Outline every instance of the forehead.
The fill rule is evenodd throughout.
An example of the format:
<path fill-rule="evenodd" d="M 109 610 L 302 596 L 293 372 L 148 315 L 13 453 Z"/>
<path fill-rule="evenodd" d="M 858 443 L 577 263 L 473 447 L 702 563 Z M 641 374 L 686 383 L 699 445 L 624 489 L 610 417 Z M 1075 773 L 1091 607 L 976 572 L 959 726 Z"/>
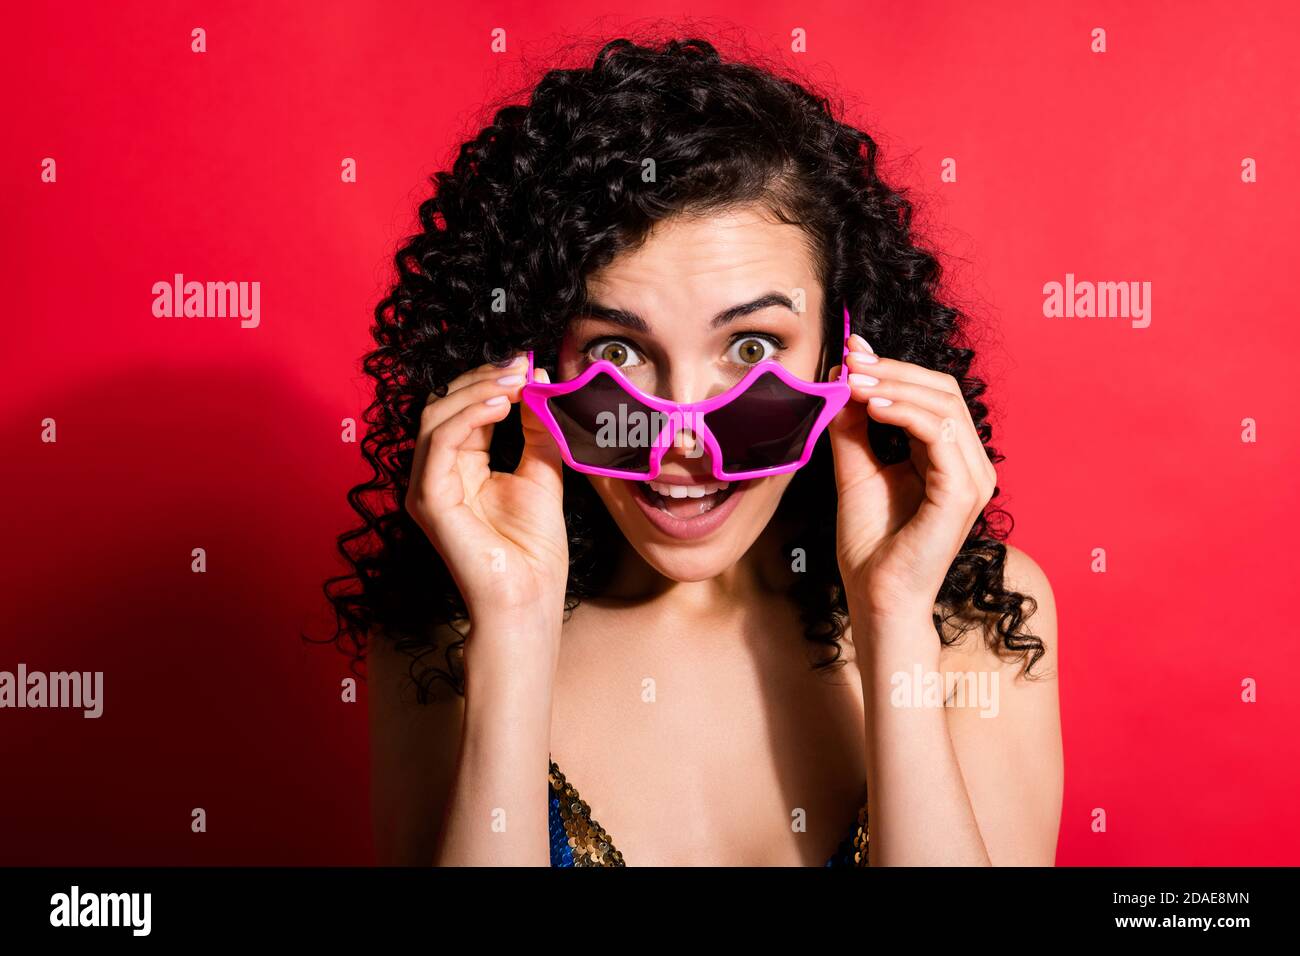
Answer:
<path fill-rule="evenodd" d="M 800 289 L 810 310 L 820 302 L 820 281 L 815 270 L 809 235 L 802 228 L 773 220 L 763 208 L 754 206 L 706 215 L 674 218 L 657 223 L 641 246 L 626 252 L 587 279 L 587 291 L 592 299 L 634 309 L 651 320 L 685 314 L 711 314 L 736 303 L 749 300 L 770 289 L 782 289 L 793 298 Z"/>

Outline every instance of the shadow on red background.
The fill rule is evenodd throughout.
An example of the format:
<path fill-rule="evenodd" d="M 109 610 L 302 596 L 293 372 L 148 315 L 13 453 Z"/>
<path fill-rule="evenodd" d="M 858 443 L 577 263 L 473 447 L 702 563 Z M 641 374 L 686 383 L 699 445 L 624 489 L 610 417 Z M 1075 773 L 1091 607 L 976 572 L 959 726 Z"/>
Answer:
<path fill-rule="evenodd" d="M 340 484 L 322 475 L 317 454 L 306 453 L 303 422 L 319 421 L 322 433 L 338 420 L 330 410 L 309 406 L 293 386 L 280 384 L 280 371 L 266 366 L 173 369 L 142 367 L 119 370 L 8 413 L 1 439 L 26 502 L 11 502 L 9 547 L 20 549 L 6 629 L 24 638 L 2 669 L 104 671 L 103 716 L 93 720 L 68 710 L 14 710 L 3 713 L 6 786 L 0 788 L 0 819 L 6 820 L 3 859 L 9 864 L 371 863 L 364 702 L 342 703 L 340 681 L 350 673 L 344 655 L 300 640 L 301 629 L 321 637 L 328 622 L 319 584 L 327 573 L 333 528 L 323 517 L 340 515 Z M 33 440 L 37 423 L 48 415 L 58 421 L 58 442 L 51 446 Z M 206 548 L 207 573 L 191 571 L 191 550 Z M 206 810 L 207 833 L 191 832 L 191 810 Z M 340 459 L 351 459 L 357 446 L 339 443 Z"/>

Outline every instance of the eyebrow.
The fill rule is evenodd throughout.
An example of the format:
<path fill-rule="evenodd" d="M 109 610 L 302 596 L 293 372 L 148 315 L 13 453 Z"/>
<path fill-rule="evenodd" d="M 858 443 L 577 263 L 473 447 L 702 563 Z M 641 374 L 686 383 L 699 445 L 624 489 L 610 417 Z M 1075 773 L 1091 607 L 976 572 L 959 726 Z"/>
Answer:
<path fill-rule="evenodd" d="M 730 307 L 720 312 L 710 320 L 709 329 L 716 329 L 745 316 L 769 307 L 783 307 L 796 314 L 792 300 L 786 295 L 776 292 L 770 292 L 749 302 Z M 650 326 L 642 316 L 630 310 L 609 307 L 597 302 L 589 302 L 580 309 L 582 313 L 640 333 L 650 333 Z"/>

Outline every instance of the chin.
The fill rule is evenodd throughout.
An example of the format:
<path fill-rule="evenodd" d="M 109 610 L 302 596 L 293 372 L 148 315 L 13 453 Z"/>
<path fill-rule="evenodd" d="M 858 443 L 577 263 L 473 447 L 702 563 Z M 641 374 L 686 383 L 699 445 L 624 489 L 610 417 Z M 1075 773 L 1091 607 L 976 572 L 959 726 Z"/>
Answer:
<path fill-rule="evenodd" d="M 626 539 L 656 572 L 677 583 L 709 580 L 730 570 L 749 550 L 775 514 L 790 475 L 737 482 L 704 496 L 669 502 L 653 488 L 669 491 L 663 484 L 594 477 L 591 482 Z M 705 487 L 714 487 L 717 483 L 709 479 Z"/>

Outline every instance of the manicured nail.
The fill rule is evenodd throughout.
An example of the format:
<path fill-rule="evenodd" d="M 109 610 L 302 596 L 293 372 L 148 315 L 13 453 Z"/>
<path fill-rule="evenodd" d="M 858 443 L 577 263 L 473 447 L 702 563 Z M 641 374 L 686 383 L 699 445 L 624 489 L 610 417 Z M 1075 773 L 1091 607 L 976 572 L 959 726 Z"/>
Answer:
<path fill-rule="evenodd" d="M 855 333 L 850 336 L 850 343 L 857 346 L 852 351 L 860 351 L 873 352 L 873 350 L 868 342 L 860 335 Z"/>
<path fill-rule="evenodd" d="M 850 356 L 858 361 L 869 364 L 876 363 L 879 361 L 879 357 L 872 352 L 864 351 L 850 351 Z"/>
<path fill-rule="evenodd" d="M 509 400 L 507 396 L 501 395 L 497 395 L 485 400 L 484 404 L 489 405 L 500 405 L 508 402 Z"/>
<path fill-rule="evenodd" d="M 848 376 L 850 382 L 855 385 L 866 386 L 873 386 L 879 384 L 879 380 L 872 376 L 859 373 L 853 373 Z"/>
<path fill-rule="evenodd" d="M 512 386 L 522 384 L 525 380 L 523 375 L 515 374 L 502 377 L 497 380 L 496 384 L 502 386 Z"/>
<path fill-rule="evenodd" d="M 874 396 L 869 399 L 869 403 L 878 407 L 888 406 L 892 404 L 892 400 L 878 396 Z"/>

